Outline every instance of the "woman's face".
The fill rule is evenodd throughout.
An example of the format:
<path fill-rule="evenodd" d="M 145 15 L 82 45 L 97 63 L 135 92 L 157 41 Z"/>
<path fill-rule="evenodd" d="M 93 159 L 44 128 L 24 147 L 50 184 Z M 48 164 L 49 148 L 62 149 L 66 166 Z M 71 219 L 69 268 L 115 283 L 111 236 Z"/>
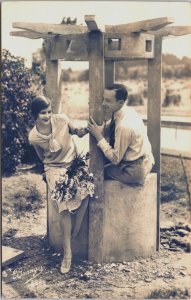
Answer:
<path fill-rule="evenodd" d="M 50 104 L 47 108 L 40 111 L 37 118 L 37 121 L 39 125 L 46 125 L 50 124 L 51 120 L 52 111 L 51 108 Z"/>

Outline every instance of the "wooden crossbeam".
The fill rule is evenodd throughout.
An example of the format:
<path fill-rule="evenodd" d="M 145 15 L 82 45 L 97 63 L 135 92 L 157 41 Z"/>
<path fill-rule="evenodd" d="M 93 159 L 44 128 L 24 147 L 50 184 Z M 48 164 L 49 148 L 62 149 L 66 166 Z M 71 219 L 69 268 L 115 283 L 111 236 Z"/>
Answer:
<path fill-rule="evenodd" d="M 27 30 L 23 31 L 25 30 L 21 31 L 20 29 L 20 31 L 16 31 L 10 32 L 10 35 L 13 36 L 23 37 L 31 39 L 37 39 L 42 38 L 44 39 L 50 37 L 54 37 L 55 35 L 56 34 L 40 33 L 34 32 Z"/>
<path fill-rule="evenodd" d="M 50 44 L 50 58 L 51 60 L 55 60 L 59 59 L 71 61 L 87 61 L 89 60 L 88 55 L 89 57 L 88 48 L 89 41 L 87 32 L 83 34 L 69 35 L 63 36 L 61 35 L 51 39 Z"/>
<path fill-rule="evenodd" d="M 191 26 L 169 26 L 167 27 L 162 29 L 156 32 L 157 35 L 164 36 L 172 35 L 175 36 L 180 36 L 188 34 L 191 34 Z"/>
<path fill-rule="evenodd" d="M 145 33 L 138 35 L 133 35 L 130 33 L 121 33 L 119 34 L 115 33 L 109 34 L 103 33 L 104 37 L 104 58 L 107 60 L 112 60 L 116 61 L 132 59 L 146 59 L 154 57 L 154 35 L 152 34 Z M 88 61 L 90 52 L 89 49 L 89 33 L 82 34 L 78 34 L 63 35 L 56 36 L 50 39 L 49 55 L 51 60 L 57 60 L 59 59 L 71 61 Z"/>
<path fill-rule="evenodd" d="M 76 25 L 55 24 L 37 23 L 18 22 L 14 22 L 12 25 L 13 28 L 17 28 L 25 30 L 27 30 L 38 33 L 53 34 L 59 34 L 63 35 L 70 34 L 76 34 L 83 33 L 87 32 L 87 28 L 86 26 Z"/>
<path fill-rule="evenodd" d="M 164 17 L 162 18 L 148 19 L 146 20 L 119 25 L 113 25 L 115 26 L 110 25 L 106 25 L 105 29 L 106 33 L 124 33 L 126 32 L 139 33 L 143 31 L 155 31 L 160 29 L 167 25 L 168 25 L 174 22 L 174 19 L 169 17 Z"/>
<path fill-rule="evenodd" d="M 85 15 L 85 21 L 87 25 L 89 31 L 103 31 L 101 32 L 105 31 L 105 28 L 101 25 L 98 26 L 95 20 L 95 15 Z"/>
<path fill-rule="evenodd" d="M 104 41 L 105 45 L 104 52 L 104 56 L 106 60 L 113 60 L 117 61 L 131 59 L 143 59 L 154 58 L 154 36 L 155 35 L 146 33 L 139 35 L 133 35 L 130 33 L 105 33 L 104 36 Z"/>

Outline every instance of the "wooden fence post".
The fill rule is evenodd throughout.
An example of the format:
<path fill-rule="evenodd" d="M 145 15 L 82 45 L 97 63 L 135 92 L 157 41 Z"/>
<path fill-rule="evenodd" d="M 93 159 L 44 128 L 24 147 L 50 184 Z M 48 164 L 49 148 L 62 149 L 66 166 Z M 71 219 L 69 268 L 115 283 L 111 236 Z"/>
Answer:
<path fill-rule="evenodd" d="M 51 44 L 50 46 L 50 41 L 47 40 L 45 46 L 44 44 L 44 48 L 46 53 L 46 93 L 49 98 L 50 98 L 51 102 L 52 112 L 54 113 L 58 113 L 59 111 L 61 92 L 62 79 L 61 76 L 61 61 L 59 60 L 51 60 L 50 57 L 50 50 Z"/>
<path fill-rule="evenodd" d="M 155 36 L 154 59 L 149 59 L 148 62 L 148 106 L 147 110 L 148 118 L 147 126 L 148 136 L 151 143 L 155 160 L 155 165 L 153 171 L 157 173 L 157 234 L 156 247 L 159 251 L 160 239 L 160 167 L 161 157 L 160 153 L 161 143 L 161 138 L 160 134 L 161 130 L 161 89 L 162 67 L 162 36 Z"/>
<path fill-rule="evenodd" d="M 90 168 L 94 175 L 96 187 L 96 192 L 94 198 L 90 200 L 89 207 L 89 242 L 88 257 L 90 261 L 98 262 L 102 262 L 103 244 L 104 213 L 104 188 L 103 184 L 104 179 L 103 168 L 103 155 L 101 151 L 97 146 L 96 140 L 92 137 L 90 137 Z M 89 105 L 90 116 L 93 116 L 97 123 L 102 124 L 104 117 L 102 105 L 103 98 L 104 82 L 104 58 L 103 35 L 101 32 L 97 31 L 98 32 L 89 32 L 89 44 L 90 48 L 89 57 Z"/>

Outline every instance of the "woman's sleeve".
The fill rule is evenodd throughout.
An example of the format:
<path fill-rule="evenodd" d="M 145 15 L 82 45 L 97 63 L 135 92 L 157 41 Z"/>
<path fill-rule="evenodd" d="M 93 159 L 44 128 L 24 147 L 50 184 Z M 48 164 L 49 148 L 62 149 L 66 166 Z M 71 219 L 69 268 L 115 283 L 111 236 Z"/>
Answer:
<path fill-rule="evenodd" d="M 40 146 L 36 145 L 33 145 L 38 156 L 41 161 L 45 160 L 44 159 L 43 150 Z"/>
<path fill-rule="evenodd" d="M 76 121 L 68 118 L 65 114 L 61 113 L 63 114 L 59 114 L 59 117 L 60 119 L 68 124 L 69 132 L 72 135 L 77 135 L 78 137 L 82 137 L 86 134 L 88 133 L 87 127 L 77 126 Z"/>
<path fill-rule="evenodd" d="M 73 121 L 72 120 L 68 120 L 68 125 L 70 134 L 73 134 L 71 135 L 76 134 L 76 127 Z"/>

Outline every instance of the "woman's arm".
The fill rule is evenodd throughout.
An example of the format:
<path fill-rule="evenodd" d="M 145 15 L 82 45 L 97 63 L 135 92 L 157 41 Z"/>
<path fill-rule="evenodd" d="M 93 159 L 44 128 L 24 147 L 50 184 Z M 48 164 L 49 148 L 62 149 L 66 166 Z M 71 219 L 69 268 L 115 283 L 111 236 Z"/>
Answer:
<path fill-rule="evenodd" d="M 88 131 L 87 127 L 76 128 L 76 126 L 74 126 L 73 122 L 70 120 L 68 123 L 70 133 L 73 135 L 76 135 L 81 138 L 82 137 L 88 133 Z"/>
<path fill-rule="evenodd" d="M 38 156 L 41 161 L 45 160 L 44 159 L 43 150 L 40 146 L 36 145 L 33 145 Z"/>

